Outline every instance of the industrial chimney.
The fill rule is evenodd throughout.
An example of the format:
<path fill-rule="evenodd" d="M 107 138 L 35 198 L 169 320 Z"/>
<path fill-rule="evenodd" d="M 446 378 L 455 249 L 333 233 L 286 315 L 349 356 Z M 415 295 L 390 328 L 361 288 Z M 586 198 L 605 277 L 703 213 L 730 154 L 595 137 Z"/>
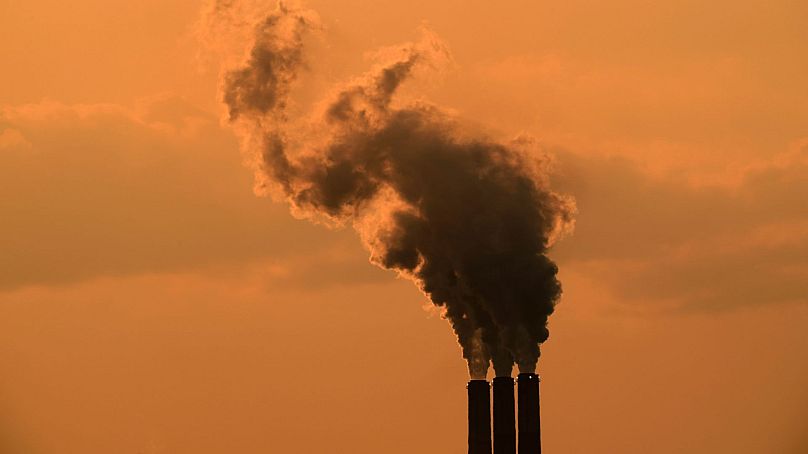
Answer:
<path fill-rule="evenodd" d="M 518 423 L 519 427 L 518 444 L 518 454 L 541 454 L 540 427 L 539 386 L 540 379 L 539 376 L 533 373 L 520 373 L 517 378 L 518 392 Z"/>
<path fill-rule="evenodd" d="M 505 377 L 495 377 L 493 380 L 493 454 L 516 454 L 516 427 L 515 412 L 514 389 L 514 379 L 509 376 Z"/>
<path fill-rule="evenodd" d="M 489 382 L 485 380 L 470 380 L 467 385 L 468 395 L 468 454 L 492 454 L 491 433 L 490 390 Z"/>

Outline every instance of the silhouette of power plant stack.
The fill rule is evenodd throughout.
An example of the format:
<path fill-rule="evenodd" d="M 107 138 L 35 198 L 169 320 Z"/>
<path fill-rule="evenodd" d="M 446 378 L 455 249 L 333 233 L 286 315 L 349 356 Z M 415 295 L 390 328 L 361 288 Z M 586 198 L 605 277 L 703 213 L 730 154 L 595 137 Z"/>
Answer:
<path fill-rule="evenodd" d="M 518 392 L 518 406 L 515 405 L 514 392 L 514 380 L 510 377 L 496 377 L 493 381 L 493 454 L 516 454 L 518 446 L 518 454 L 541 454 L 540 433 L 539 376 L 532 373 L 520 373 L 516 381 Z M 492 421 L 490 399 L 491 386 L 487 380 L 470 380 L 467 385 L 468 393 L 468 454 L 492 454 Z M 517 444 L 515 409 L 518 409 L 518 445 Z"/>

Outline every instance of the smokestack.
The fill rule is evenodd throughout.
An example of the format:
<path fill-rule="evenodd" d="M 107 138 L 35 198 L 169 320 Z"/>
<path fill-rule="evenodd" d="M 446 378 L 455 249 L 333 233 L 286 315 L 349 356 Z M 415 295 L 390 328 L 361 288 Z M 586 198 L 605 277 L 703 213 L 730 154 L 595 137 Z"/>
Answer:
<path fill-rule="evenodd" d="M 467 385 L 468 393 L 468 454 L 492 454 L 491 435 L 490 402 L 490 386 L 488 381 L 484 380 L 470 380 Z"/>
<path fill-rule="evenodd" d="M 518 390 L 518 422 L 519 426 L 518 449 L 519 454 L 541 454 L 540 427 L 539 376 L 533 373 L 520 373 L 517 378 Z"/>
<path fill-rule="evenodd" d="M 493 379 L 493 450 L 494 454 L 516 454 L 516 427 L 515 412 L 514 389 L 514 381 L 512 377 L 508 376 L 506 377 L 497 377 Z"/>

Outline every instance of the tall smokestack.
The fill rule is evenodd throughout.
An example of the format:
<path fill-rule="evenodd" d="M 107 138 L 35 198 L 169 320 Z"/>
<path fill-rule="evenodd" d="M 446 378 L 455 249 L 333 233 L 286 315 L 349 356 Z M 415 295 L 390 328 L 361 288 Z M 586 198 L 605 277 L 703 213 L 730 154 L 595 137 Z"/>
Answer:
<path fill-rule="evenodd" d="M 513 378 L 509 376 L 505 377 L 494 377 L 493 382 L 493 450 L 494 454 L 516 454 L 516 427 L 515 412 L 514 389 L 514 382 Z"/>
<path fill-rule="evenodd" d="M 468 393 L 468 454 L 492 454 L 491 436 L 490 401 L 490 386 L 488 381 L 484 380 L 470 380 L 467 385 Z"/>
<path fill-rule="evenodd" d="M 541 454 L 540 427 L 539 376 L 533 373 L 520 373 L 517 378 L 518 390 L 518 423 L 519 427 L 518 446 L 518 454 Z"/>

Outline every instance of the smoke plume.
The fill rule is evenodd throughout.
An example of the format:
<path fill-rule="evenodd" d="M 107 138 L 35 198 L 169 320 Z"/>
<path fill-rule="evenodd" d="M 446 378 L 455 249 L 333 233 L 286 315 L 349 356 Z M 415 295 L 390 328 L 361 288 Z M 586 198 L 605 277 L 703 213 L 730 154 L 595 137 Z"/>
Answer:
<path fill-rule="evenodd" d="M 466 132 L 458 122 L 439 108 L 424 101 L 404 102 L 396 98 L 397 89 L 416 71 L 427 70 L 448 57 L 448 49 L 435 35 L 425 30 L 422 40 L 380 52 L 380 61 L 372 70 L 338 88 L 311 117 L 289 118 L 290 92 L 305 64 L 305 35 L 319 27 L 316 13 L 280 5 L 256 24 L 248 57 L 239 66 L 224 73 L 222 91 L 230 122 L 242 135 L 244 147 L 255 162 L 258 188 L 281 195 L 297 214 L 328 223 L 354 225 L 370 252 L 370 262 L 412 279 L 436 306 L 440 306 L 456 334 L 473 378 L 484 378 L 490 362 L 498 375 L 510 375 L 514 362 L 522 372 L 533 372 L 540 354 L 539 345 L 548 338 L 547 319 L 561 295 L 556 266 L 545 254 L 555 238 L 572 224 L 574 202 L 548 189 L 545 159 L 525 140 L 503 143 Z"/>

